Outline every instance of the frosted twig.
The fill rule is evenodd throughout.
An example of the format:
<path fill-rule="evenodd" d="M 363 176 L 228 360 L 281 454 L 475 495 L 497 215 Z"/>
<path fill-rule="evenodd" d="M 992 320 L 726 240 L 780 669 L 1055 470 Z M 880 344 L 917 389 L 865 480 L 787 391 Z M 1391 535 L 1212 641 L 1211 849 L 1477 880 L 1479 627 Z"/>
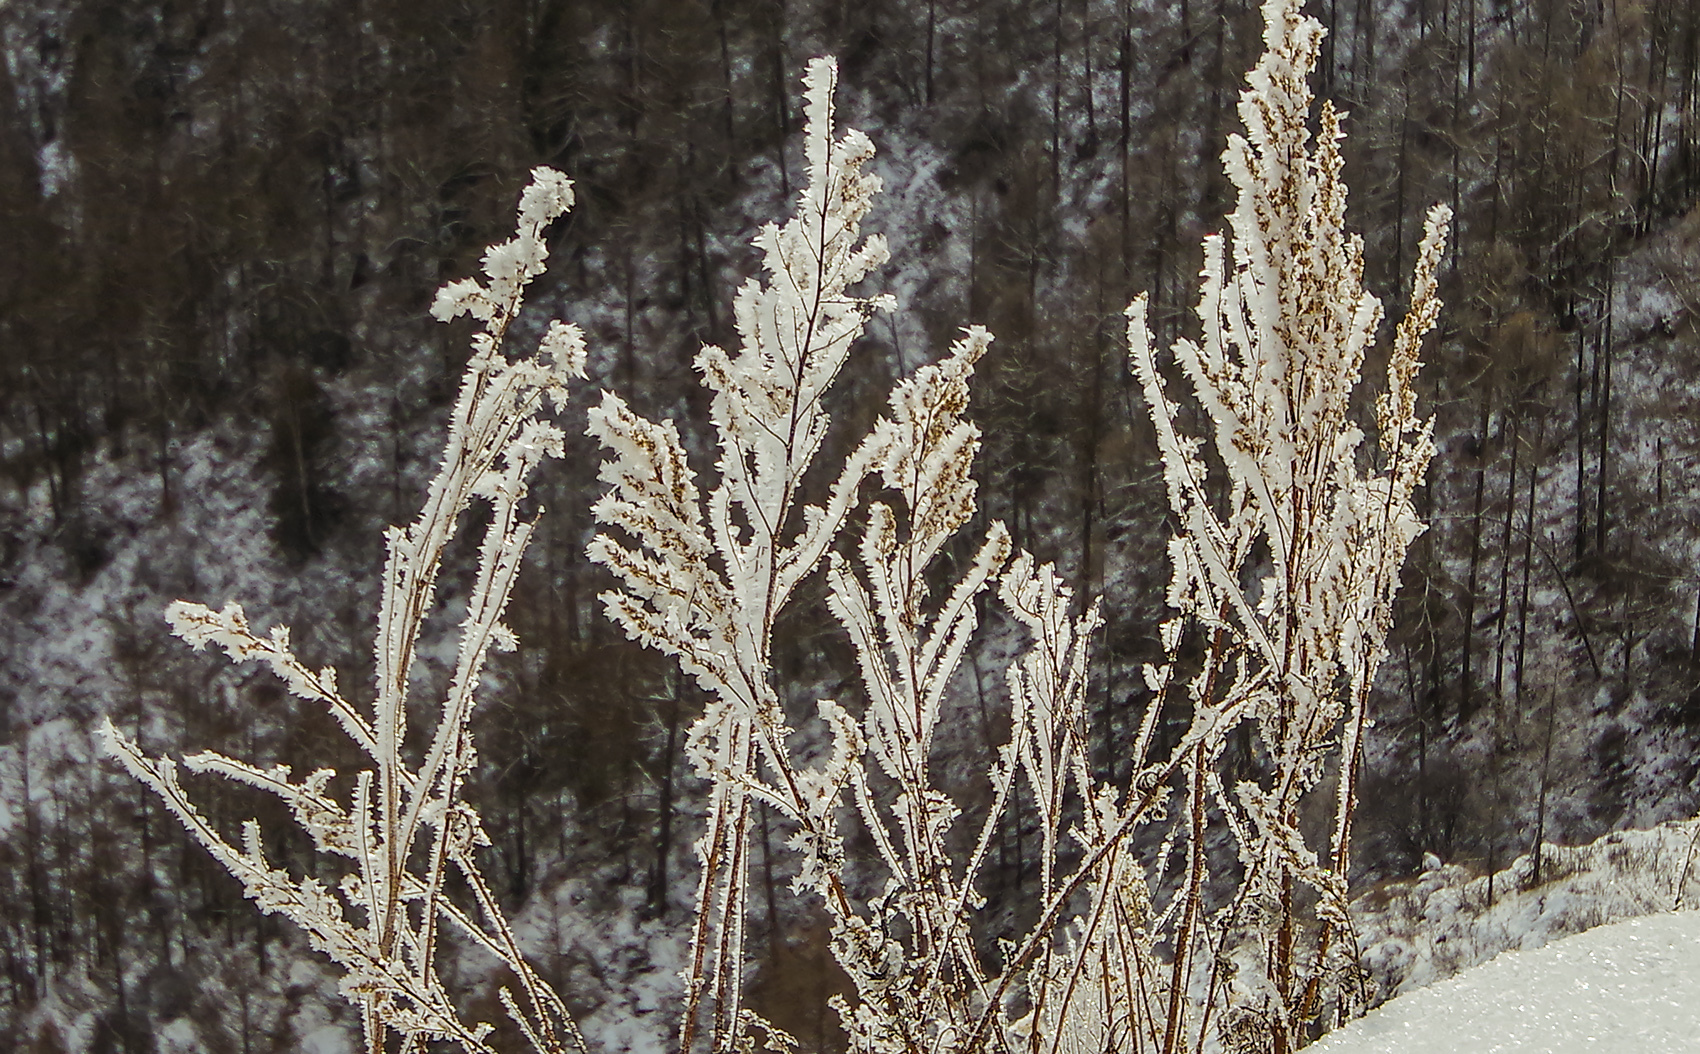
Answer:
<path fill-rule="evenodd" d="M 293 656 L 284 626 L 261 638 L 249 630 L 242 608 L 232 602 L 219 612 L 179 600 L 166 612 L 177 634 L 195 647 L 218 642 L 235 662 L 254 658 L 268 665 L 298 697 L 322 703 L 372 763 L 356 773 L 351 801 L 345 806 L 328 793 L 335 772 L 320 768 L 299 784 L 282 765 L 265 769 L 209 751 L 185 759 L 190 769 L 246 784 L 282 799 L 320 853 L 354 860 L 339 887 L 341 902 L 311 878 L 298 879 L 265 863 L 253 822 L 244 827 L 244 849 L 231 846 L 197 811 L 177 782 L 174 762 L 150 758 L 108 723 L 103 732 L 108 751 L 166 802 L 193 836 L 236 876 L 263 912 L 281 912 L 308 932 L 314 944 L 345 972 L 341 990 L 360 1007 L 369 1050 L 382 1051 L 391 1032 L 411 1051 L 430 1038 L 451 1039 L 468 1051 L 487 1051 L 488 1024 L 468 1025 L 437 977 L 438 916 L 446 917 L 519 976 L 530 1007 L 503 1002 L 523 1034 L 542 1052 L 565 1052 L 560 1030 L 580 1052 L 585 1045 L 557 996 L 544 990 L 486 889 L 471 851 L 489 842 L 461 793 L 474 756 L 469 723 L 488 649 L 513 647 L 513 635 L 500 621 L 535 522 L 518 515 L 530 475 L 545 458 L 562 455 L 562 431 L 536 417 L 545 399 L 561 407 L 570 377 L 583 377 L 584 345 L 576 326 L 551 322 L 534 356 L 510 361 L 499 352 L 529 282 L 542 272 L 547 253 L 542 230 L 572 205 L 571 183 L 558 173 L 539 168 L 521 198 L 516 238 L 492 247 L 483 259 L 487 285 L 468 278 L 443 287 L 431 310 L 442 321 L 466 312 L 483 322 L 450 419 L 445 454 L 419 517 L 405 529 L 390 528 L 376 642 L 377 692 L 370 719 L 341 697 L 332 668 L 313 672 Z M 409 668 L 446 549 L 454 536 L 459 515 L 476 499 L 492 507 L 447 698 L 418 766 L 405 759 Z M 449 900 L 443 878 L 451 863 L 464 874 L 486 920 L 482 928 Z M 433 832 L 422 862 L 415 852 L 422 827 Z"/>

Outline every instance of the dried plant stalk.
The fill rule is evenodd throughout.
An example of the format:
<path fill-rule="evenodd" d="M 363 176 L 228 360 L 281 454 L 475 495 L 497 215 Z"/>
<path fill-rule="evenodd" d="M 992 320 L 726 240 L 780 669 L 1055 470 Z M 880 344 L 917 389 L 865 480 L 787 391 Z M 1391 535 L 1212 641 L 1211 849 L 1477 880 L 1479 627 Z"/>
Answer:
<path fill-rule="evenodd" d="M 1105 782 L 1088 763 L 1086 689 L 1097 612 L 994 522 L 947 575 L 940 556 L 975 517 L 977 428 L 965 418 L 973 369 L 993 338 L 971 326 L 942 359 L 895 385 L 886 413 L 839 466 L 816 465 L 830 425 L 824 399 L 871 314 L 892 304 L 850 291 L 888 257 L 883 240 L 859 234 L 879 182 L 865 170 L 874 148 L 860 132 L 834 132 L 835 65 L 818 59 L 805 76 L 807 179 L 791 218 L 756 235 L 766 271 L 736 294 L 737 347 L 699 353 L 718 462 L 700 479 L 673 424 L 645 420 L 612 392 L 590 414 L 589 430 L 608 452 L 590 557 L 619 581 L 601 599 L 628 636 L 676 658 L 710 699 L 688 732 L 687 753 L 710 793 L 677 1039 L 680 1052 L 788 1051 L 796 1042 L 743 1004 L 750 833 L 758 804 L 776 813 L 799 860 L 796 891 L 818 897 L 831 920 L 831 951 L 855 989 L 834 1002 L 855 1051 L 877 1054 L 1148 1051 L 1292 1049 L 1353 1002 L 1355 948 L 1345 902 L 1349 839 L 1367 696 L 1383 652 L 1400 566 L 1421 525 L 1411 500 L 1433 449 L 1413 392 L 1421 341 L 1433 325 L 1446 210 L 1433 209 L 1377 406 L 1374 465 L 1350 409 L 1382 307 L 1362 286 L 1362 243 L 1345 232 L 1338 117 L 1325 103 L 1313 144 L 1309 86 L 1322 29 L 1291 0 L 1268 0 L 1264 55 L 1251 73 L 1224 161 L 1238 194 L 1228 233 L 1206 239 L 1197 340 L 1179 340 L 1160 361 L 1137 299 L 1127 312 L 1131 359 L 1155 429 L 1175 524 L 1162 659 L 1143 670 L 1153 697 L 1132 740 L 1128 783 Z M 311 671 L 292 657 L 286 632 L 252 633 L 240 608 L 171 607 L 179 636 L 268 664 L 298 696 L 323 704 L 372 762 L 339 799 L 326 769 L 305 778 L 206 753 L 184 763 L 278 795 L 324 853 L 353 863 L 335 892 L 267 866 L 252 822 L 234 847 L 193 808 L 169 759 L 153 759 L 108 725 L 109 749 L 160 796 L 265 910 L 286 913 L 345 971 L 344 991 L 361 1006 L 373 1053 L 395 1032 L 410 1051 L 435 1038 L 483 1052 L 491 1026 L 463 1023 L 435 971 L 442 920 L 496 956 L 520 981 L 503 1005 L 535 1050 L 587 1049 L 563 1004 L 526 963 L 475 862 L 481 822 L 460 796 L 470 764 L 473 694 L 489 647 L 515 644 L 500 619 L 533 524 L 517 512 L 531 470 L 561 447 L 562 433 L 533 414 L 583 369 L 578 330 L 555 322 L 536 357 L 510 362 L 498 353 L 527 282 L 543 268 L 542 227 L 572 203 L 566 179 L 542 169 L 521 202 L 519 235 L 486 255 L 488 281 L 447 285 L 433 308 L 440 319 L 468 312 L 484 322 L 452 420 L 444 465 L 415 524 L 391 531 L 377 641 L 377 703 L 369 717 L 340 696 L 332 670 Z M 986 763 L 991 803 L 958 838 L 963 807 L 936 778 L 934 736 L 990 595 L 1025 642 L 1005 667 L 1012 735 Z M 831 752 L 813 763 L 796 754 L 771 662 L 779 616 L 801 582 L 817 572 L 859 663 L 853 698 L 816 701 Z M 419 759 L 403 758 L 412 653 L 458 513 L 476 498 L 493 508 L 443 717 Z M 1034 921 L 1024 933 L 986 933 L 981 888 L 994 834 L 1017 807 L 1037 826 L 1041 847 Z M 1308 844 L 1299 817 L 1333 778 L 1328 846 Z M 1242 728 L 1252 735 L 1254 777 L 1225 782 L 1223 754 Z M 1172 399 L 1178 375 L 1210 424 L 1204 437 L 1186 434 Z M 444 892 L 451 867 L 474 893 L 476 918 Z M 1178 715 L 1186 731 L 1161 750 L 1156 732 L 1164 715 Z M 874 858 L 852 862 L 846 843 L 858 825 Z"/>
<path fill-rule="evenodd" d="M 465 777 L 475 761 L 469 719 L 489 649 L 512 650 L 518 642 L 501 620 L 535 522 L 520 513 L 529 478 L 544 458 L 562 456 L 563 432 L 537 415 L 546 399 L 560 410 L 571 378 L 583 376 L 585 349 L 578 327 L 552 321 L 533 356 L 511 361 L 501 353 L 507 329 L 522 307 L 524 288 L 545 266 L 544 228 L 572 205 L 571 181 L 549 169 L 538 169 L 521 199 L 516 237 L 489 249 L 483 261 L 488 285 L 467 279 L 443 287 L 431 310 L 443 322 L 465 312 L 482 321 L 450 420 L 444 459 L 419 516 L 406 529 L 390 528 L 375 648 L 377 679 L 373 714 L 366 716 L 340 694 L 334 669 L 311 670 L 293 655 L 285 626 L 257 635 L 235 602 L 218 611 L 179 600 L 166 612 L 176 634 L 195 648 L 217 643 L 236 662 L 257 660 L 270 667 L 296 696 L 325 706 L 370 761 L 341 800 L 328 791 L 337 773 L 321 768 L 297 783 L 286 765 L 263 769 L 211 751 L 183 760 L 191 771 L 217 774 L 273 794 L 286 803 L 320 855 L 352 862 L 335 890 L 267 864 L 256 822 L 247 822 L 238 848 L 201 815 L 179 782 L 173 760 L 150 757 L 108 722 L 101 731 L 109 752 L 161 797 L 195 838 L 238 879 L 261 911 L 288 916 L 343 972 L 341 991 L 361 1008 L 367 1048 L 378 1054 L 392 1032 L 412 1051 L 429 1039 L 452 1040 L 468 1051 L 487 1052 L 492 1025 L 465 1022 L 437 972 L 441 923 L 496 957 L 518 979 L 519 998 L 503 988 L 502 1003 L 534 1049 L 548 1054 L 587 1047 L 561 1000 L 529 965 L 478 864 L 476 849 L 489 844 L 477 814 L 463 799 Z M 447 697 L 421 757 L 407 758 L 409 675 L 425 614 L 432 608 L 438 572 L 460 515 L 476 499 L 491 506 Z M 451 868 L 472 892 L 473 912 L 454 903 L 445 887 Z"/>

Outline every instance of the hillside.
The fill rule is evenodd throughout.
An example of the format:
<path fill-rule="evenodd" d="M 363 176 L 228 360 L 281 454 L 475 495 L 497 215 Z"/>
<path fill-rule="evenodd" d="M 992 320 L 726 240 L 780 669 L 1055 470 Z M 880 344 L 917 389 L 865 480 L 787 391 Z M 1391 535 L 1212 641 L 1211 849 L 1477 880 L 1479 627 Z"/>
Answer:
<path fill-rule="evenodd" d="M 548 233 L 554 260 L 521 330 L 562 316 L 587 331 L 591 379 L 562 417 L 579 422 L 598 388 L 618 388 L 648 415 L 701 420 L 707 405 L 690 363 L 700 343 L 730 340 L 732 293 L 753 267 L 749 235 L 795 192 L 802 166 L 795 82 L 812 54 L 842 57 L 841 117 L 875 137 L 885 193 L 867 223 L 889 239 L 895 265 L 868 280 L 898 304 L 869 331 L 844 379 L 842 444 L 869 423 L 890 383 L 938 357 L 963 323 L 992 329 L 969 414 L 986 436 L 976 471 L 982 512 L 1105 604 L 1091 675 L 1091 764 L 1114 777 L 1150 700 L 1139 666 L 1158 655 L 1167 523 L 1155 447 L 1125 355 L 1121 308 L 1147 291 L 1159 339 L 1189 334 L 1200 241 L 1232 203 L 1217 158 L 1260 27 L 1252 3 L 550 3 L 480 7 L 423 0 L 228 10 L 221 4 L 15 0 L 0 9 L 0 214 L 11 250 L 0 254 L 0 1045 L 79 1050 L 347 1049 L 358 1029 L 345 1008 L 317 998 L 324 970 L 277 920 L 258 917 L 161 808 L 95 756 L 89 733 L 104 715 L 156 752 L 223 744 L 298 765 L 347 765 L 350 752 L 264 677 L 213 662 L 170 638 L 159 612 L 184 595 L 294 625 L 299 654 L 366 685 L 382 528 L 416 509 L 465 356 L 466 332 L 429 321 L 436 285 L 472 272 L 534 164 L 554 164 L 578 182 L 580 208 Z M 1688 4 L 1410 2 L 1312 5 L 1329 29 L 1316 91 L 1349 112 L 1346 171 L 1373 289 L 1397 318 L 1426 208 L 1444 201 L 1458 216 L 1422 386 L 1439 445 L 1418 510 L 1430 525 L 1412 552 L 1373 711 L 1352 875 L 1360 892 L 1421 873 L 1425 854 L 1490 875 L 1545 843 L 1576 842 L 1692 816 L 1700 803 L 1700 537 L 1694 529 L 1700 387 L 1700 15 Z M 509 618 L 528 650 L 497 665 L 475 781 L 504 898 L 595 1027 L 640 1050 L 653 1007 L 671 1000 L 702 802 L 680 734 L 705 700 L 670 663 L 621 639 L 594 599 L 610 580 L 586 559 L 597 458 L 575 426 L 571 451 L 532 490 L 547 509 Z M 824 923 L 789 900 L 777 833 L 758 850 L 766 957 L 752 1000 L 813 1047 L 833 1047 Z M 776 671 L 793 706 L 838 689 L 855 669 L 816 583 L 785 631 Z M 953 751 L 992 745 L 999 625 L 990 626 L 985 662 L 960 681 Z M 425 681 L 446 682 L 474 562 L 463 553 L 422 645 Z M 998 827 L 993 905 L 1019 905 L 1038 879 L 1033 826 Z M 685 430 L 690 456 L 709 464 L 708 434 Z M 232 799 L 222 820 L 280 811 Z M 305 862 L 307 847 L 279 836 L 284 861 Z M 561 929 L 561 902 L 596 920 Z"/>

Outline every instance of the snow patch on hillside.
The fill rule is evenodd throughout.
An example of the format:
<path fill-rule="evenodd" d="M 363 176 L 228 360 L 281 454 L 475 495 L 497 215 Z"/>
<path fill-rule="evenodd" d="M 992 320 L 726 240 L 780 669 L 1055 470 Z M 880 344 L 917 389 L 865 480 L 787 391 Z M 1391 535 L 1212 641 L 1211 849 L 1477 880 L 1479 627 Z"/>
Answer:
<path fill-rule="evenodd" d="M 1604 924 L 1700 903 L 1700 864 L 1695 858 L 1700 821 L 1666 823 L 1652 829 L 1613 832 L 1587 846 L 1542 845 L 1538 876 L 1534 854 L 1524 854 L 1496 874 L 1476 874 L 1459 865 L 1434 866 L 1415 879 L 1381 884 L 1356 900 L 1354 908 L 1364 965 L 1374 979 L 1378 998 L 1400 996 L 1436 983 L 1509 951 L 1528 951 Z"/>
<path fill-rule="evenodd" d="M 1320 1054 L 1449 1054 L 1454 1051 L 1615 1054 L 1696 1049 L 1700 1028 L 1700 999 L 1695 998 L 1700 971 L 1700 912 L 1666 912 L 1598 928 L 1533 951 L 1508 951 L 1489 963 L 1450 980 L 1396 1000 L 1307 1048 Z"/>

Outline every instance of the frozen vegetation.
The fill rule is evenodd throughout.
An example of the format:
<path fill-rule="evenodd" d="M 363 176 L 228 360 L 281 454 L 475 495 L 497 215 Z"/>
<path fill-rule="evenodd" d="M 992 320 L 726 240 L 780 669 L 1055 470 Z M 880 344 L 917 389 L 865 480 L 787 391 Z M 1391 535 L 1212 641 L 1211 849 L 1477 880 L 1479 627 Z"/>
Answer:
<path fill-rule="evenodd" d="M 844 985 L 833 1007 L 856 1051 L 1288 1050 L 1389 995 L 1400 997 L 1337 1042 L 1431 1020 L 1450 1050 L 1468 1034 L 1551 1049 L 1601 967 L 1624 979 L 1585 1011 L 1652 1050 L 1685 1026 L 1640 979 L 1684 968 L 1684 916 L 1573 943 L 1567 934 L 1682 904 L 1694 885 L 1692 824 L 1619 832 L 1580 849 L 1548 845 L 1501 868 L 1427 861 L 1420 876 L 1347 892 L 1366 753 L 1372 685 L 1383 662 L 1402 560 L 1423 526 L 1414 497 L 1432 452 L 1430 418 L 1413 401 L 1419 350 L 1436 317 L 1446 210 L 1430 213 L 1391 348 L 1374 348 L 1382 304 L 1363 289 L 1363 244 L 1346 232 L 1337 116 L 1314 110 L 1307 80 L 1323 38 L 1293 3 L 1270 2 L 1266 43 L 1226 156 L 1233 208 L 1226 233 L 1205 240 L 1199 340 L 1169 341 L 1140 298 L 1126 313 L 1133 372 L 1156 437 L 1169 513 L 1169 613 L 1142 673 L 1149 698 L 1118 759 L 1093 756 L 1093 671 L 1105 627 L 1086 574 L 1043 562 L 980 501 L 975 375 L 995 335 L 974 325 L 940 358 L 924 350 L 926 328 L 893 310 L 939 279 L 913 259 L 888 279 L 878 219 L 881 178 L 898 186 L 891 244 L 911 248 L 928 210 L 943 210 L 939 156 L 904 142 L 895 162 L 834 121 L 835 66 L 811 65 L 795 212 L 754 239 L 763 272 L 736 293 L 736 342 L 697 355 L 709 422 L 697 428 L 612 382 L 589 421 L 607 456 L 591 558 L 618 581 L 602 602 L 626 634 L 678 662 L 708 704 L 679 734 L 695 779 L 677 822 L 696 841 L 692 893 L 643 897 L 600 860 L 517 897 L 495 880 L 487 824 L 466 800 L 485 699 L 507 674 L 491 653 L 528 645 L 505 611 L 522 556 L 546 512 L 531 487 L 555 458 L 589 455 L 572 402 L 587 354 L 577 327 L 519 322 L 525 284 L 543 271 L 547 226 L 573 202 L 565 177 L 541 168 L 521 201 L 517 237 L 489 249 L 483 276 L 446 285 L 432 312 L 480 322 L 439 474 L 416 521 L 388 533 L 370 692 L 294 656 L 345 652 L 353 626 L 307 626 L 308 647 L 235 606 L 173 605 L 178 635 L 266 666 L 353 744 L 363 767 L 293 771 L 226 745 L 172 762 L 170 713 L 105 726 L 106 743 L 266 910 L 297 922 L 324 957 L 247 985 L 241 953 L 219 962 L 199 1005 L 240 1007 L 243 1042 L 269 1028 L 311 1052 L 418 1048 L 442 1038 L 469 1050 L 787 1050 L 799 1044 L 750 997 L 765 939 L 775 944 L 774 875 L 792 892 L 787 919 L 815 914 Z M 260 499 L 235 453 L 199 437 L 179 449 L 191 518 L 226 520 L 246 548 L 190 558 L 201 595 L 269 609 L 306 588 L 261 546 Z M 128 594 L 93 591 L 108 604 L 84 625 L 69 602 L 41 614 L 70 628 L 16 659 L 89 698 L 142 686 L 147 657 L 121 654 L 112 628 L 150 617 Z M 1627 681 L 1652 642 L 1628 614 L 1614 639 L 1583 637 L 1597 674 L 1618 655 L 1625 688 L 1566 701 L 1558 749 L 1586 757 L 1596 715 L 1651 724 L 1657 709 Z M 29 757 L 95 761 L 77 721 L 45 713 L 21 742 L 21 792 L 0 808 L 0 831 L 62 806 Z M 797 688 L 775 672 L 801 606 L 815 602 L 847 643 L 844 675 Z M 268 791 L 286 805 L 318 860 L 283 852 L 206 780 L 177 782 L 179 767 Z M 898 375 L 884 410 L 848 411 L 839 374 L 881 328 L 891 333 Z M 92 999 L 64 982 L 35 1004 L 31 1025 L 80 1051 L 100 1042 Z M 986 896 L 1006 827 L 1038 844 L 1026 905 Z M 1688 310 L 1674 281 L 1619 290 L 1623 325 L 1658 328 Z M 1628 747 L 1662 783 L 1679 787 L 1689 772 L 1676 737 L 1648 734 Z M 1509 950 L 1556 943 L 1430 997 L 1408 994 Z M 156 1037 L 161 1050 L 217 1048 L 187 1012 Z M 438 573 L 456 531 L 474 533 L 476 574 Z M 1519 976 L 1531 981 L 1516 1028 L 1493 1018 Z M 1667 472 L 1663 446 L 1624 459 L 1625 474 Z M 1496 709 L 1490 737 L 1538 737 L 1540 718 L 1502 722 Z M 1562 578 L 1535 596 L 1543 610 L 1578 606 Z M 146 478 L 108 480 L 114 505 L 137 504 Z M 101 575 L 124 582 L 149 574 L 129 550 Z M 1366 363 L 1386 384 L 1375 404 L 1352 393 Z M 936 270 L 971 270 L 974 250 L 958 239 Z M 1530 656 L 1555 682 L 1578 653 Z M 1639 407 L 1655 393 L 1625 384 L 1619 404 Z M 82 674 L 94 652 L 110 656 L 99 679 Z M 1502 579 L 1498 658 L 1508 652 Z M 982 722 L 989 752 L 963 730 Z M 1544 715 L 1550 762 L 1555 706 Z"/>
<path fill-rule="evenodd" d="M 1350 407 L 1383 311 L 1362 285 L 1362 241 L 1346 232 L 1338 114 L 1324 102 L 1314 144 L 1310 84 L 1323 31 L 1290 0 L 1269 0 L 1264 41 L 1223 160 L 1237 196 L 1228 234 L 1208 236 L 1197 309 L 1203 340 L 1178 339 L 1161 360 L 1142 296 L 1126 310 L 1128 346 L 1156 434 L 1174 527 L 1162 655 L 1143 672 L 1152 694 L 1126 766 L 1095 772 L 1086 747 L 1088 666 L 1099 613 L 993 522 L 963 550 L 956 536 L 975 520 L 977 428 L 964 419 L 974 367 L 993 337 L 969 326 L 947 355 L 896 384 L 888 412 L 824 479 L 813 468 L 829 436 L 828 392 L 869 319 L 894 304 L 852 290 L 889 256 L 884 239 L 859 233 L 881 181 L 862 171 L 874 148 L 862 133 L 834 128 L 835 65 L 817 60 L 805 79 L 805 183 L 792 218 L 757 235 L 766 278 L 746 281 L 734 303 L 740 347 L 698 354 L 718 455 L 713 476 L 699 477 L 673 423 L 648 421 L 612 392 L 591 413 L 590 431 L 608 452 L 590 555 L 621 582 L 602 602 L 628 636 L 677 659 L 710 700 L 688 731 L 685 753 L 711 791 L 677 1022 L 679 1050 L 793 1049 L 797 1041 L 745 1004 L 754 827 L 772 811 L 798 861 L 791 890 L 825 907 L 833 956 L 852 988 L 830 1001 L 854 1051 L 918 1051 L 1293 1048 L 1321 1021 L 1350 1015 L 1366 998 L 1346 895 L 1365 718 L 1406 550 L 1423 528 L 1411 502 L 1434 447 L 1414 391 L 1422 342 L 1438 318 L 1437 277 L 1449 212 L 1432 209 L 1375 405 L 1376 457 L 1367 459 Z M 535 417 L 546 397 L 558 412 L 586 354 L 578 328 L 552 321 L 533 356 L 509 360 L 503 345 L 547 253 L 542 231 L 574 203 L 569 181 L 541 168 L 520 200 L 518 234 L 484 254 L 485 277 L 446 284 L 431 309 L 442 322 L 466 313 L 480 321 L 439 471 L 417 520 L 388 532 L 369 712 L 343 694 L 334 667 L 311 668 L 294 657 L 286 627 L 254 632 L 241 607 L 175 603 L 168 613 L 177 636 L 268 667 L 295 696 L 324 708 L 366 757 L 350 788 L 330 767 L 304 775 L 204 751 L 182 762 L 281 798 L 320 856 L 347 861 L 333 883 L 272 864 L 257 820 L 233 842 L 194 803 L 170 758 L 155 758 L 107 721 L 106 748 L 156 793 L 264 912 L 285 915 L 338 970 L 371 1052 L 449 1039 L 468 1052 L 495 1050 L 496 1026 L 468 1015 L 445 984 L 439 940 L 451 936 L 495 959 L 515 983 L 499 991 L 511 1035 L 539 1052 L 592 1049 L 566 1004 L 526 955 L 479 861 L 490 841 L 464 790 L 474 763 L 473 719 L 487 654 L 520 646 L 503 616 L 538 515 L 523 513 L 532 472 L 563 449 L 564 431 Z M 935 775 L 933 743 L 960 666 L 993 594 L 1027 639 L 1005 662 L 1010 737 L 987 762 L 978 816 Z M 815 705 L 829 748 L 799 755 L 772 668 L 782 612 L 801 583 L 824 570 L 829 610 L 853 644 L 860 689 Z M 419 639 L 460 514 L 476 501 L 490 507 L 445 699 L 423 706 L 409 684 Z M 982 875 L 1003 812 L 1028 805 L 1039 819 L 1039 895 L 1016 929 L 984 930 Z M 1223 760 L 1234 735 L 1257 741 L 1265 772 L 1251 779 Z M 1320 847 L 1305 834 L 1300 815 L 1319 808 L 1333 816 Z M 1193 435 L 1171 368 L 1210 426 Z M 872 863 L 849 852 L 852 825 L 872 844 Z M 415 711 L 436 723 L 410 734 Z"/>

